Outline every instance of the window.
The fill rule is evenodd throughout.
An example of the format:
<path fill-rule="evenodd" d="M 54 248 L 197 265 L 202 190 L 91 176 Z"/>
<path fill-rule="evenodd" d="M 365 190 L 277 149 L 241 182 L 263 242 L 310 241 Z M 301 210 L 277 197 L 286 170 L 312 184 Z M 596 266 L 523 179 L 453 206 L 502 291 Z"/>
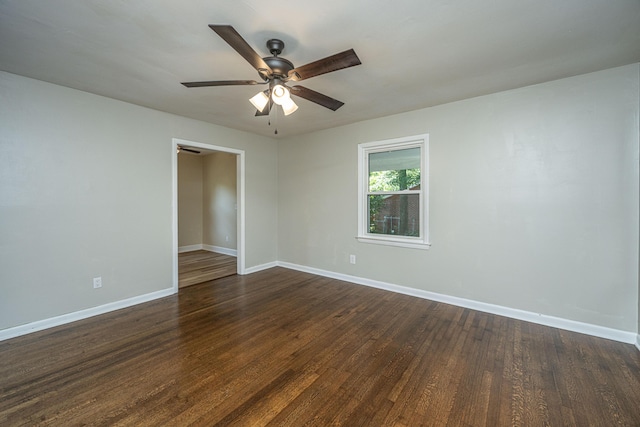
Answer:
<path fill-rule="evenodd" d="M 359 195 L 358 240 L 364 242 L 425 249 L 429 247 L 428 230 L 428 134 L 359 144 Z"/>

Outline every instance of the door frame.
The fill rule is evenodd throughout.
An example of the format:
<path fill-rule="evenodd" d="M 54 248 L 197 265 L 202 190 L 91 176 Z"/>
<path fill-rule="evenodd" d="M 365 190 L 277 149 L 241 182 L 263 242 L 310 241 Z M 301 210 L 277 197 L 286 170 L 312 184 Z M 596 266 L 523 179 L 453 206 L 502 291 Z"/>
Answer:
<path fill-rule="evenodd" d="M 178 270 L 178 168 L 177 160 L 178 156 L 177 150 L 178 146 L 236 154 L 236 186 L 237 208 L 236 212 L 237 270 L 237 274 L 241 275 L 245 274 L 245 180 L 245 151 L 237 149 L 181 139 L 177 138 L 173 138 L 171 144 L 172 180 L 172 243 L 173 265 L 173 288 L 174 292 L 178 292 L 179 279 Z"/>

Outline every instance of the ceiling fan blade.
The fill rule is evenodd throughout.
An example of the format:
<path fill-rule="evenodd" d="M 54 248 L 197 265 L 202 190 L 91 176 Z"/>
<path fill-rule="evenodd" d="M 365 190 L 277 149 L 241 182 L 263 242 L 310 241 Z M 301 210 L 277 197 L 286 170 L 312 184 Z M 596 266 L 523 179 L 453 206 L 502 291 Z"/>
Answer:
<path fill-rule="evenodd" d="M 273 73 L 270 67 L 266 63 L 232 26 L 228 25 L 208 25 L 215 32 L 233 48 L 247 61 L 262 75 L 270 75 Z"/>
<path fill-rule="evenodd" d="M 332 110 L 335 111 L 339 108 L 344 105 L 344 103 L 325 95 L 302 86 L 297 85 L 290 88 L 292 94 L 310 101 Z"/>
<path fill-rule="evenodd" d="M 226 81 L 212 81 L 190 82 L 182 82 L 181 84 L 189 88 L 196 87 L 224 86 L 241 85 L 256 85 L 260 83 L 252 80 L 228 80 Z"/>
<path fill-rule="evenodd" d="M 187 148 L 180 146 L 178 146 L 179 151 L 184 151 L 193 153 L 198 154 L 202 153 L 201 152 L 193 149 Z"/>
<path fill-rule="evenodd" d="M 353 49 L 349 49 L 349 50 L 327 57 L 293 69 L 288 74 L 289 78 L 295 81 L 299 81 L 316 76 L 361 64 L 360 60 Z"/>

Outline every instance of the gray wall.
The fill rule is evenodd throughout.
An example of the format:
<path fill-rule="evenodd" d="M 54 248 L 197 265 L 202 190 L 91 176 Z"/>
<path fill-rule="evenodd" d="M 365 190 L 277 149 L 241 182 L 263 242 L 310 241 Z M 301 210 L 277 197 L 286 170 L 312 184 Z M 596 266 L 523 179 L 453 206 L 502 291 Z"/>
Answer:
<path fill-rule="evenodd" d="M 237 249 L 237 206 L 236 154 L 217 152 L 205 156 L 203 160 L 203 244 L 230 249 Z"/>
<path fill-rule="evenodd" d="M 202 245 L 203 241 L 203 157 L 182 152 L 178 154 L 178 225 L 178 248 L 195 245 Z"/>
<path fill-rule="evenodd" d="M 627 66 L 360 123 L 288 139 L 279 144 L 279 260 L 330 271 L 630 332 L 638 331 L 638 224 L 639 64 Z M 357 143 L 420 134 L 430 134 L 430 231 L 432 247 L 428 251 L 357 243 Z M 349 254 L 357 255 L 357 265 L 349 265 Z"/>
<path fill-rule="evenodd" d="M 233 250 L 237 250 L 237 155 L 229 153 L 219 152 L 203 155 L 195 155 L 183 152 L 178 155 L 178 248 L 197 245 L 206 245 Z"/>
<path fill-rule="evenodd" d="M 278 260 L 626 331 L 639 330 L 639 165 L 640 65 L 633 65 L 337 128 L 277 142 L 272 140 L 5 73 L 0 73 L 0 305 L 0 330 L 172 287 L 171 138 L 246 150 L 246 268 Z M 430 225 L 432 248 L 426 251 L 357 243 L 357 143 L 421 133 L 430 134 Z M 92 290 L 91 277 L 103 276 L 103 289 Z M 357 254 L 357 265 L 349 265 L 349 254 Z"/>
<path fill-rule="evenodd" d="M 160 112 L 11 74 L 0 72 L 0 265 L 0 330 L 171 288 L 172 284 L 172 137 L 246 151 L 246 268 L 277 261 L 276 227 L 277 217 L 277 145 L 274 140 Z M 92 289 L 92 277 L 102 276 L 103 288 Z"/>

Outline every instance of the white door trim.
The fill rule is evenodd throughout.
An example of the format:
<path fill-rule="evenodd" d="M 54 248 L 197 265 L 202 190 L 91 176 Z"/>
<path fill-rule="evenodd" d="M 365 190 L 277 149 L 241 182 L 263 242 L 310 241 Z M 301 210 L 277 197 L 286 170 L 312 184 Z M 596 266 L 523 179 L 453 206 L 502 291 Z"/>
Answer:
<path fill-rule="evenodd" d="M 246 274 L 245 263 L 245 151 L 226 147 L 175 138 L 173 138 L 171 143 L 172 181 L 172 228 L 173 240 L 172 244 L 173 268 L 173 286 L 174 292 L 178 291 L 179 278 L 178 277 L 178 204 L 177 191 L 178 185 L 177 156 L 177 149 L 178 145 L 182 146 L 229 153 L 237 155 L 236 160 L 237 183 L 236 187 L 237 195 L 237 264 L 237 273 L 240 275 Z"/>

